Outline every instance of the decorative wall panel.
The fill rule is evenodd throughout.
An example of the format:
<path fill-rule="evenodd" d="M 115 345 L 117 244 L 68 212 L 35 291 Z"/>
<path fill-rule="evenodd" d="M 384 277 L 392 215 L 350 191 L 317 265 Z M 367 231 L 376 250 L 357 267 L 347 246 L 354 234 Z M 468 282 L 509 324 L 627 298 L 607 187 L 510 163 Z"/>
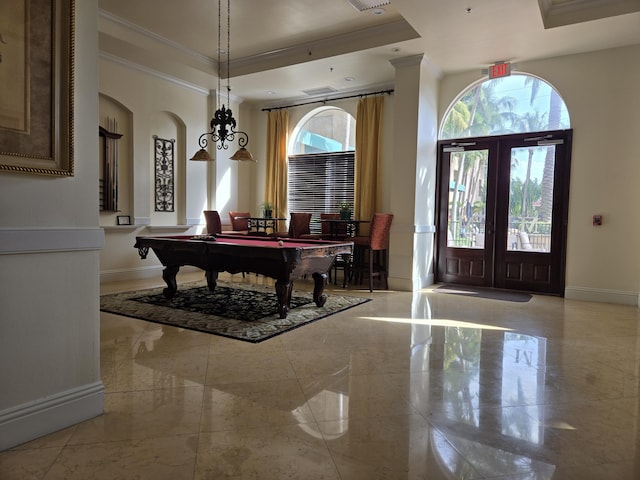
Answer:
<path fill-rule="evenodd" d="M 155 211 L 164 212 L 174 212 L 174 149 L 175 139 L 168 140 L 160 138 L 154 135 L 155 171 Z"/>

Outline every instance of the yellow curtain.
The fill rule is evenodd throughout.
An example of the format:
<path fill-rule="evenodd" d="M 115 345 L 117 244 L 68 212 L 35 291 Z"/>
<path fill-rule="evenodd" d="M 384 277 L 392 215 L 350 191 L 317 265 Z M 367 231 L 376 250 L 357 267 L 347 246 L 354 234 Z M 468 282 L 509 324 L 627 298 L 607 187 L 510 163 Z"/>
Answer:
<path fill-rule="evenodd" d="M 286 210 L 287 204 L 287 153 L 289 112 L 286 110 L 275 110 L 268 112 L 267 139 L 267 157 L 265 191 L 265 201 L 271 202 L 274 206 L 274 216 L 283 216 L 287 214 Z"/>
<path fill-rule="evenodd" d="M 382 119 L 384 100 L 383 96 L 364 97 L 358 101 L 356 120 L 356 142 L 354 192 L 355 202 L 354 208 L 355 218 L 368 219 L 377 211 L 381 210 L 381 201 L 379 197 L 381 188 L 381 171 Z"/>

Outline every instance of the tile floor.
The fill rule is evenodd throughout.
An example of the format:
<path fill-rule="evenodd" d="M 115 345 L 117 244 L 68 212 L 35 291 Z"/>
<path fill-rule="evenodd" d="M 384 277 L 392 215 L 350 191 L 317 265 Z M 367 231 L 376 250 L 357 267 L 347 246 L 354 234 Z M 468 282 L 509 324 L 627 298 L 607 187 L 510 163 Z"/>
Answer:
<path fill-rule="evenodd" d="M 406 479 L 589 479 L 640 480 L 640 341 L 638 308 L 573 301 L 536 295 L 528 304 L 448 295 L 427 289 L 419 293 L 349 289 L 348 294 L 373 297 L 373 301 L 256 345 L 107 314 L 101 316 L 101 361 L 105 395 L 105 415 L 0 453 L 0 480 L 59 479 L 71 480 L 104 479 L 178 480 L 263 479 L 401 480 Z M 155 285 L 159 282 L 103 284 L 103 294 Z"/>

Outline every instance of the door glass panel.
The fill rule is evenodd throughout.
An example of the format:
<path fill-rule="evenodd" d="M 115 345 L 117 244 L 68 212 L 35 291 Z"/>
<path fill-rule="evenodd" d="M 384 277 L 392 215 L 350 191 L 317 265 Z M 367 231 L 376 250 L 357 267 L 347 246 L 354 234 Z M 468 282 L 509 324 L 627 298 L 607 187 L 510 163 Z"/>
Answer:
<path fill-rule="evenodd" d="M 488 150 L 474 150 L 462 152 L 454 152 L 450 154 L 450 164 L 447 247 L 484 249 L 485 242 L 486 196 Z"/>
<path fill-rule="evenodd" d="M 553 206 L 553 180 L 555 160 L 555 145 L 541 146 L 536 146 L 513 148 L 511 154 L 508 231 L 506 241 L 508 251 L 526 251 L 542 253 L 550 253 L 551 245 L 551 225 Z"/>

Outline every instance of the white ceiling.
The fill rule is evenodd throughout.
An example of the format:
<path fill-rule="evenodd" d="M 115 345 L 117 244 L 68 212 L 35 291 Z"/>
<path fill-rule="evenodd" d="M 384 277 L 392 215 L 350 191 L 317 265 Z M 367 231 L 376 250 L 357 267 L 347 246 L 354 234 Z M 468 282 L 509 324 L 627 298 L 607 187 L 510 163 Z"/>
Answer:
<path fill-rule="evenodd" d="M 304 90 L 329 87 L 337 91 L 333 96 L 389 86 L 393 83 L 394 69 L 388 60 L 421 53 L 442 73 L 484 68 L 498 61 L 522 62 L 529 60 L 636 44 L 640 44 L 640 0 L 393 0 L 383 7 L 385 14 L 377 15 L 371 10 L 359 12 L 345 0 L 231 0 L 231 88 L 234 96 L 268 105 L 318 98 L 304 94 Z M 218 47 L 217 34 L 217 0 L 99 0 L 100 51 L 105 57 L 204 88 L 216 88 Z M 222 48 L 226 49 L 226 4 L 223 0 Z M 223 53 L 221 59 L 224 69 L 227 57 Z"/>

